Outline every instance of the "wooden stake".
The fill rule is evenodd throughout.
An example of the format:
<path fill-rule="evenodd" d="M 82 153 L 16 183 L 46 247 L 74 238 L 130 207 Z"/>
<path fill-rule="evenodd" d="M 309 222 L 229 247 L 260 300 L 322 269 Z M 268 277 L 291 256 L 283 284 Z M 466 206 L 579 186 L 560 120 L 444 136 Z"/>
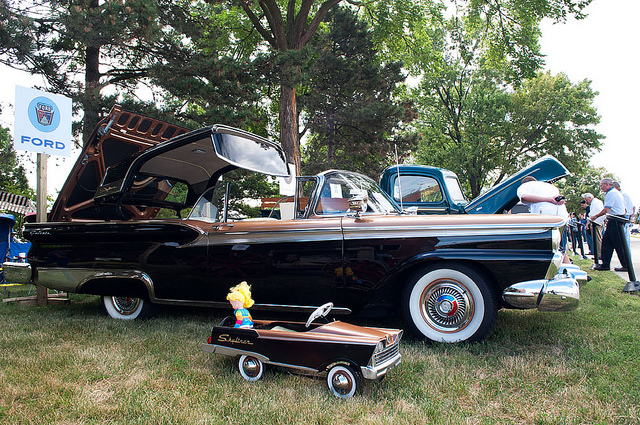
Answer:
<path fill-rule="evenodd" d="M 38 153 L 37 156 L 37 204 L 36 219 L 38 223 L 47 222 L 47 164 L 48 154 Z M 38 306 L 43 306 L 48 304 L 48 288 L 38 285 L 37 286 L 36 298 Z"/>

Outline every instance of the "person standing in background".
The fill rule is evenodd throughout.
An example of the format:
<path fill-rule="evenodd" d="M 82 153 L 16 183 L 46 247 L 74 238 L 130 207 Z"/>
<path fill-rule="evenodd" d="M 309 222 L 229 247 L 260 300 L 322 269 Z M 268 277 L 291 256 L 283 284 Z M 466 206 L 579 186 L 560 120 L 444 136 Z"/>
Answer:
<path fill-rule="evenodd" d="M 589 221 L 587 224 L 589 230 L 594 229 L 595 236 L 594 245 L 596 246 L 598 254 L 598 258 L 593 260 L 597 263 L 602 257 L 602 248 L 603 228 L 606 217 L 603 215 L 598 216 L 598 214 L 605 208 L 603 202 L 590 193 L 586 193 L 582 195 L 589 206 L 589 213 L 588 217 Z M 594 219 L 595 215 L 599 217 Z"/>
<path fill-rule="evenodd" d="M 517 191 L 517 195 L 522 203 L 529 205 L 531 213 L 540 214 L 555 215 L 561 217 L 567 221 L 569 217 L 565 203 L 565 197 L 559 194 L 559 189 L 552 184 L 547 182 L 539 181 L 532 176 L 526 176 L 523 180 Z M 571 262 L 568 256 L 567 237 L 567 225 L 563 234 L 560 248 L 564 253 L 563 263 L 569 263 Z"/>
<path fill-rule="evenodd" d="M 629 220 L 635 213 L 635 207 L 630 197 L 627 193 L 622 191 L 618 182 L 614 181 L 613 183 L 615 188 L 622 194 L 625 204 L 625 218 Z M 630 250 L 630 223 L 625 223 L 625 234 L 627 243 Z"/>
<path fill-rule="evenodd" d="M 624 225 L 621 221 L 613 219 L 607 219 L 606 226 L 603 234 L 602 243 L 602 264 L 595 265 L 594 270 L 610 270 L 610 262 L 615 249 L 622 267 L 616 267 L 616 271 L 627 271 L 627 267 L 624 254 L 625 247 L 622 245 L 626 243 L 621 234 L 619 227 Z M 594 220 L 607 214 L 611 214 L 623 218 L 626 211 L 622 194 L 614 187 L 612 178 L 603 178 L 600 183 L 601 190 L 605 192 L 604 209 L 597 214 L 591 216 Z"/>

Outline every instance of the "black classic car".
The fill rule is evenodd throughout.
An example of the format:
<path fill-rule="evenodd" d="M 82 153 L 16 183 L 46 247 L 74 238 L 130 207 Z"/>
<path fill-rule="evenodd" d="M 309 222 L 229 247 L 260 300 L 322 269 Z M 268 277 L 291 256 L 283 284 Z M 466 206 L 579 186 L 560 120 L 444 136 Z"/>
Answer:
<path fill-rule="evenodd" d="M 254 382 L 262 377 L 266 364 L 300 370 L 306 373 L 321 374 L 326 372 L 327 384 L 334 395 L 341 398 L 349 398 L 358 391 L 361 377 L 368 380 L 380 380 L 392 369 L 402 362 L 398 344 L 404 331 L 400 330 L 357 326 L 339 321 L 318 322 L 317 319 L 325 318 L 332 308 L 332 302 L 318 307 L 305 322 L 255 320 L 252 328 L 244 328 L 234 327 L 235 317 L 230 316 L 224 319 L 219 325 L 212 328 L 211 335 L 202 347 L 204 351 L 238 358 L 238 368 L 242 377 L 247 381 Z"/>
<path fill-rule="evenodd" d="M 246 279 L 259 302 L 252 310 L 311 312 L 317 305 L 332 301 L 334 314 L 403 315 L 410 327 L 426 339 L 449 342 L 481 340 L 491 331 L 500 308 L 537 308 L 543 311 L 571 310 L 579 304 L 579 286 L 571 273 L 558 273 L 561 257 L 557 250 L 564 221 L 559 217 L 527 214 L 425 216 L 406 214 L 372 179 L 353 172 L 334 170 L 294 179 L 294 196 L 284 197 L 262 209 L 260 199 L 237 190 L 235 184 L 261 174 L 290 178 L 284 154 L 279 145 L 247 132 L 218 125 L 190 132 L 170 124 L 115 108 L 87 144 L 49 216 L 49 222 L 27 224 L 23 234 L 33 243 L 29 256 L 30 273 L 25 273 L 24 265 L 3 264 L 8 276 L 15 270 L 36 283 L 57 290 L 101 295 L 108 313 L 114 318 L 131 319 L 147 314 L 154 304 L 177 304 L 228 308 L 227 289 Z M 253 204 L 257 215 L 250 216 L 238 206 Z"/>

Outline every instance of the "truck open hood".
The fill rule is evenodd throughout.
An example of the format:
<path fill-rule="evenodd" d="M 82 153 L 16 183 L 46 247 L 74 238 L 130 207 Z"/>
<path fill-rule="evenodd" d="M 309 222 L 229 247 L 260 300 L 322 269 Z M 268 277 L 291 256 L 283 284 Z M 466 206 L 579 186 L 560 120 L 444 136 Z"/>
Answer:
<path fill-rule="evenodd" d="M 499 183 L 483 194 L 477 197 L 464 206 L 464 211 L 470 214 L 493 214 L 511 210 L 518 202 L 517 189 L 521 185 L 523 177 L 532 176 L 541 181 L 553 182 L 570 174 L 564 165 L 551 155 L 547 155 L 537 160 L 528 166 Z"/>

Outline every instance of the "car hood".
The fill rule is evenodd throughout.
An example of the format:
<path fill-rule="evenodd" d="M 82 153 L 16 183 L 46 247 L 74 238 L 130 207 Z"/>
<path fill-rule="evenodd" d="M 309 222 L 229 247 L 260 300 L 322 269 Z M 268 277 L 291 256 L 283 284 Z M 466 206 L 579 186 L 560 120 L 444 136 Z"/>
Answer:
<path fill-rule="evenodd" d="M 517 189 L 521 185 L 523 177 L 532 176 L 541 181 L 553 182 L 570 174 L 564 165 L 553 156 L 547 155 L 537 160 L 528 166 L 496 185 L 486 192 L 474 199 L 464 206 L 465 213 L 474 214 L 494 214 L 511 210 L 518 202 Z"/>

